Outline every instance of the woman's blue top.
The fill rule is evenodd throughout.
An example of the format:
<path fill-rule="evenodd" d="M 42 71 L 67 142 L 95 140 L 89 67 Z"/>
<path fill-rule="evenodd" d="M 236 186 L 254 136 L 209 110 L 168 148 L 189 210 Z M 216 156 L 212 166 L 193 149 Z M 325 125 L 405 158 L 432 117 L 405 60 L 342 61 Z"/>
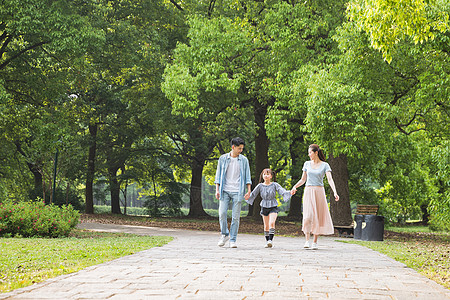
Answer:
<path fill-rule="evenodd" d="M 327 162 L 322 161 L 317 169 L 313 169 L 311 166 L 311 161 L 306 161 L 303 166 L 302 170 L 307 173 L 307 180 L 305 185 L 308 186 L 324 186 L 323 179 L 326 173 L 327 172 L 331 172 L 331 168 Z"/>

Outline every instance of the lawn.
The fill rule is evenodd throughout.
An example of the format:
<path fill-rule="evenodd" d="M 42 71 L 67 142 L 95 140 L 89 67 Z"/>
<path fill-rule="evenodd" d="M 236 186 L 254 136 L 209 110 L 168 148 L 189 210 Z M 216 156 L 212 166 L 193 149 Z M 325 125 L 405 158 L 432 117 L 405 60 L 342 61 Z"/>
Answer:
<path fill-rule="evenodd" d="M 162 237 L 140 236 L 128 234 L 106 233 L 96 233 L 74 229 L 70 238 L 0 238 L 0 292 L 6 292 L 33 284 L 60 275 L 75 272 L 90 266 L 95 265 L 151 248 L 161 246 L 171 241 L 172 237 Z"/>

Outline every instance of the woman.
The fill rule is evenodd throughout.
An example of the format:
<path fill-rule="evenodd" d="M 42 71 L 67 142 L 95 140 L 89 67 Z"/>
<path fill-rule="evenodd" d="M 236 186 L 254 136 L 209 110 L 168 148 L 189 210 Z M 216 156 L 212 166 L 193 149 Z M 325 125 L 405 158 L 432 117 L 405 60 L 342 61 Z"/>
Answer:
<path fill-rule="evenodd" d="M 292 187 L 292 192 L 295 193 L 298 187 L 305 183 L 305 187 L 303 201 L 303 215 L 302 230 L 305 234 L 306 240 L 304 248 L 318 249 L 317 245 L 318 235 L 334 234 L 334 229 L 330 213 L 329 213 L 323 181 L 324 174 L 326 175 L 329 184 L 335 196 L 337 202 L 339 199 L 331 173 L 331 169 L 329 165 L 325 160 L 324 152 L 315 144 L 311 144 L 308 149 L 308 155 L 311 160 L 304 162 L 302 178 Z M 315 237 L 311 246 L 310 242 L 310 236 L 311 232 Z"/>

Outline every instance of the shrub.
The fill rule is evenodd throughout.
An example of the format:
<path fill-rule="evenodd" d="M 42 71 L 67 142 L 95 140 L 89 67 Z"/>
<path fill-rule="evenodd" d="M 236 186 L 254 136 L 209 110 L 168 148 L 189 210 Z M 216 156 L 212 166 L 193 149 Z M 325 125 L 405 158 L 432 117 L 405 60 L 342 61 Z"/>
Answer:
<path fill-rule="evenodd" d="M 188 191 L 186 184 L 181 184 L 174 181 L 171 181 L 160 184 L 164 191 L 159 195 L 148 195 L 144 203 L 144 206 L 147 210 L 147 214 L 152 217 L 165 216 L 182 216 L 181 207 L 183 204 L 182 196 Z"/>
<path fill-rule="evenodd" d="M 170 193 L 166 194 L 163 194 L 159 196 L 147 196 L 145 203 L 144 201 L 144 206 L 146 209 L 148 215 L 153 217 L 166 216 L 182 216 L 181 207 L 183 203 L 180 195 L 175 193 Z"/>
<path fill-rule="evenodd" d="M 58 187 L 56 190 L 53 201 L 52 203 L 60 207 L 70 204 L 72 207 L 78 211 L 84 211 L 84 203 L 82 199 L 74 189 L 69 189 L 69 191 Z M 40 188 L 34 189 L 29 193 L 29 199 L 34 200 L 32 201 L 37 201 L 41 200 L 43 196 L 43 191 L 41 186 Z M 45 203 L 50 204 L 51 191 L 47 191 L 45 195 Z"/>
<path fill-rule="evenodd" d="M 79 213 L 73 209 L 72 205 L 59 207 L 54 205 L 47 205 L 41 201 L 35 201 L 14 203 L 9 201 L 0 203 L 0 236 L 14 236 L 33 237 L 37 236 L 44 237 L 58 237 L 67 236 L 70 232 L 78 223 L 79 217 Z"/>

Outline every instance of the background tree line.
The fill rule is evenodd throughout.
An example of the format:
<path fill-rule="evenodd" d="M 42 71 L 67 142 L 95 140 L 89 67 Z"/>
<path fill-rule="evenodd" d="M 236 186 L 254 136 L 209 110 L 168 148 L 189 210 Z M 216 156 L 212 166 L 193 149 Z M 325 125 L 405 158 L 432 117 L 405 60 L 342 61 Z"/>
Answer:
<path fill-rule="evenodd" d="M 317 143 L 325 148 L 342 201 L 330 203 L 334 223 L 341 226 L 352 223 L 351 208 L 354 203 L 379 204 L 388 221 L 403 222 L 408 219 L 429 219 L 434 227 L 448 230 L 450 225 L 449 60 L 450 35 L 448 18 L 450 6 L 446 1 L 396 1 L 334 0 L 328 1 L 237 0 L 181 1 L 169 0 L 68 1 L 6 0 L 0 6 L 0 161 L 0 197 L 20 200 L 38 197 L 58 203 L 78 203 L 86 213 L 94 213 L 94 187 L 101 183 L 108 187 L 112 213 L 120 213 L 130 186 L 140 188 L 139 196 L 146 200 L 151 214 L 179 214 L 183 195 L 189 195 L 189 216 L 206 216 L 201 188 L 203 177 L 212 185 L 217 158 L 230 150 L 229 139 L 241 135 L 247 142 L 244 154 L 249 158 L 255 183 L 261 170 L 269 166 L 278 172 L 278 182 L 289 188 L 299 179 L 309 143 Z M 301 192 L 290 201 L 289 218 L 301 218 Z M 248 214 L 258 218 L 259 205 L 257 201 Z"/>

